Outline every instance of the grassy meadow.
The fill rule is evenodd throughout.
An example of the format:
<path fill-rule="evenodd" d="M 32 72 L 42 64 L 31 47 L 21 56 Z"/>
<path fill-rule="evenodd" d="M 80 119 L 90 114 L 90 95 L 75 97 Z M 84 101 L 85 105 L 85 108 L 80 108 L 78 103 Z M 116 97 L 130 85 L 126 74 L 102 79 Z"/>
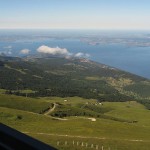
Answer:
<path fill-rule="evenodd" d="M 49 107 L 54 103 L 58 103 L 65 106 L 65 105 L 76 108 L 79 106 L 83 106 L 89 102 L 92 106 L 92 110 L 97 101 L 95 100 L 89 100 L 77 97 L 71 97 L 63 98 L 55 97 L 35 98 L 37 99 L 31 98 L 19 97 L 17 96 L 0 94 L 0 122 L 12 127 L 22 132 L 40 140 L 53 146 L 61 150 L 81 150 L 88 149 L 121 150 L 149 150 L 150 144 L 150 111 L 148 110 L 142 105 L 134 101 L 128 102 L 104 102 L 99 106 L 95 106 L 95 112 L 97 109 L 97 107 L 101 107 L 106 108 L 108 111 L 102 113 L 107 116 L 119 118 L 127 120 L 133 120 L 137 122 L 133 123 L 130 123 L 112 120 L 113 119 L 95 118 L 97 120 L 92 122 L 89 116 L 71 116 L 64 118 L 67 120 L 59 120 L 48 115 L 40 114 L 40 111 Z"/>

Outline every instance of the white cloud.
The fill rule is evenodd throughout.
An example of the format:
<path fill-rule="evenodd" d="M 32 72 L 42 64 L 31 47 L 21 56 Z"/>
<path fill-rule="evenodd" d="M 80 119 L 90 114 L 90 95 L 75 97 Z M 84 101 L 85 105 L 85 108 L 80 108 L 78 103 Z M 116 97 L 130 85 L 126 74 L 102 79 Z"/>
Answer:
<path fill-rule="evenodd" d="M 0 54 L 3 54 L 7 56 L 8 55 L 12 55 L 12 50 L 10 49 L 6 49 L 8 50 L 2 51 L 1 50 Z"/>
<path fill-rule="evenodd" d="M 29 54 L 30 50 L 28 49 L 23 49 L 19 52 L 22 54 Z"/>
<path fill-rule="evenodd" d="M 82 58 L 80 57 L 89 58 L 90 56 L 90 55 L 86 53 L 78 52 L 80 53 L 77 53 L 73 56 L 77 57 Z"/>
<path fill-rule="evenodd" d="M 41 53 L 53 55 L 61 55 L 66 57 L 67 58 L 73 57 L 82 58 L 88 58 L 91 56 L 89 54 L 80 52 L 75 54 L 69 52 L 66 48 L 54 47 L 50 47 L 43 45 L 44 46 L 40 46 L 37 50 L 40 54 Z"/>
<path fill-rule="evenodd" d="M 50 47 L 43 45 L 44 46 L 40 46 L 37 50 L 38 52 L 47 54 L 56 55 L 62 55 L 67 56 L 71 55 L 71 52 L 70 54 L 66 48 L 54 47 Z"/>

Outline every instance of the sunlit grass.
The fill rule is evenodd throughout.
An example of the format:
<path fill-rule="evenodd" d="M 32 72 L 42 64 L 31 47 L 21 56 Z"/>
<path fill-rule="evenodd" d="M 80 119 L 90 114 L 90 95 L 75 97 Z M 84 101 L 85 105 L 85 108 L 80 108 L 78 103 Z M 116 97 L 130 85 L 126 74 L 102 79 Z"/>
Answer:
<path fill-rule="evenodd" d="M 10 126 L 20 131 L 30 135 L 36 138 L 61 149 L 67 150 L 84 149 L 92 149 L 89 147 L 81 146 L 82 142 L 87 143 L 91 146 L 93 144 L 94 146 L 99 145 L 99 147 L 104 146 L 105 149 L 111 148 L 111 150 L 117 150 L 115 149 L 124 150 L 149 150 L 150 144 L 150 111 L 148 110 L 142 105 L 134 101 L 128 102 L 103 102 L 101 106 L 97 107 L 109 108 L 113 108 L 111 110 L 105 113 L 107 115 L 120 118 L 135 120 L 138 121 L 135 123 L 127 123 L 115 121 L 109 119 L 97 118 L 95 122 L 93 122 L 87 117 L 77 117 L 73 116 L 71 117 L 67 117 L 65 121 L 55 119 L 41 114 L 31 113 L 30 106 L 28 105 L 36 106 L 36 110 L 39 110 L 38 106 L 41 105 L 42 108 L 46 104 L 57 102 L 61 103 L 64 105 L 71 104 L 69 105 L 76 107 L 80 102 L 81 106 L 87 102 L 94 104 L 98 101 L 94 100 L 89 100 L 77 97 L 71 97 L 63 98 L 55 97 L 37 98 L 39 99 L 28 98 L 28 100 L 24 97 L 19 97 L 11 95 L 8 96 L 1 93 L 0 98 L 1 104 L 2 106 L 2 99 L 5 100 L 12 105 L 11 108 L 5 108 L 6 106 L 0 107 L 0 122 Z M 22 103 L 28 109 L 19 110 Z M 73 146 L 72 143 L 73 141 L 81 143 L 77 146 Z M 61 145 L 57 145 L 58 140 Z M 67 140 L 67 145 L 64 144 Z M 14 105 L 12 104 L 14 101 Z M 44 105 L 42 105 L 43 101 Z"/>

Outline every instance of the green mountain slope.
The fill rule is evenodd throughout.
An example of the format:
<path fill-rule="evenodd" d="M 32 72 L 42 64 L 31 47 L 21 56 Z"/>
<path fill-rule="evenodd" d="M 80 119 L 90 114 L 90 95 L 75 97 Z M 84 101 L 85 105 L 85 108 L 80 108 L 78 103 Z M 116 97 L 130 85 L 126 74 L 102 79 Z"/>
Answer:
<path fill-rule="evenodd" d="M 26 92 L 21 91 L 28 90 L 36 91 L 34 92 L 28 93 L 28 96 L 58 96 L 62 97 L 73 96 L 77 96 L 87 98 L 92 98 L 97 99 L 101 101 L 117 101 L 138 100 L 143 103 L 146 103 L 147 106 L 149 106 L 150 92 L 150 81 L 142 77 L 111 67 L 88 60 L 84 59 L 70 58 L 69 59 L 56 57 L 48 57 L 40 58 L 36 57 L 18 58 L 4 57 L 0 56 L 0 89 L 6 89 L 8 94 L 13 94 L 22 95 L 26 96 Z"/>

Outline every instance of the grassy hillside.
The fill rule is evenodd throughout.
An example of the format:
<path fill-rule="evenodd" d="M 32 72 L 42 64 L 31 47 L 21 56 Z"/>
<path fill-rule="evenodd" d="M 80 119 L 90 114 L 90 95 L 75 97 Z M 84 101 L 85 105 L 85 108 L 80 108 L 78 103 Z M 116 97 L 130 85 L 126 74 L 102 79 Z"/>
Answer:
<path fill-rule="evenodd" d="M 102 108 L 108 110 L 106 111 L 100 112 L 110 117 L 121 118 L 127 120 L 136 120 L 136 123 L 131 123 L 116 121 L 109 119 L 99 118 L 95 117 L 96 121 L 92 121 L 89 116 L 74 116 L 66 117 L 65 120 L 60 120 L 53 118 L 48 115 L 32 113 L 31 114 L 28 110 L 24 111 L 20 110 L 17 108 L 15 109 L 3 107 L 0 107 L 0 122 L 4 123 L 25 133 L 39 139 L 60 149 L 68 150 L 71 149 L 91 149 L 92 145 L 96 150 L 96 146 L 99 146 L 99 148 L 109 149 L 114 150 L 118 149 L 123 150 L 130 150 L 128 149 L 137 150 L 148 150 L 150 146 L 150 111 L 148 110 L 142 105 L 134 101 L 129 102 L 103 102 Z M 91 100 L 76 97 L 70 98 L 46 97 L 48 98 L 40 98 L 36 101 L 40 101 L 43 100 L 44 102 L 53 103 L 53 102 L 61 104 L 65 106 L 76 107 L 82 106 L 89 101 L 90 107 L 85 109 L 91 109 L 95 108 L 96 112 L 98 106 L 91 105 L 96 103 L 95 99 L 90 101 Z M 19 99 L 26 102 L 25 98 L 24 100 L 20 97 L 15 97 Z M 38 106 L 38 103 L 34 103 L 34 106 Z M 86 148 L 86 143 L 89 145 Z M 13 99 L 12 101 L 16 103 Z"/>
<path fill-rule="evenodd" d="M 27 111 L 37 113 L 41 113 L 52 107 L 52 104 L 47 102 L 45 102 L 42 100 L 30 98 L 23 97 L 19 96 L 19 97 L 14 95 L 10 95 L 0 94 L 0 107 L 14 108 L 15 109 Z"/>

